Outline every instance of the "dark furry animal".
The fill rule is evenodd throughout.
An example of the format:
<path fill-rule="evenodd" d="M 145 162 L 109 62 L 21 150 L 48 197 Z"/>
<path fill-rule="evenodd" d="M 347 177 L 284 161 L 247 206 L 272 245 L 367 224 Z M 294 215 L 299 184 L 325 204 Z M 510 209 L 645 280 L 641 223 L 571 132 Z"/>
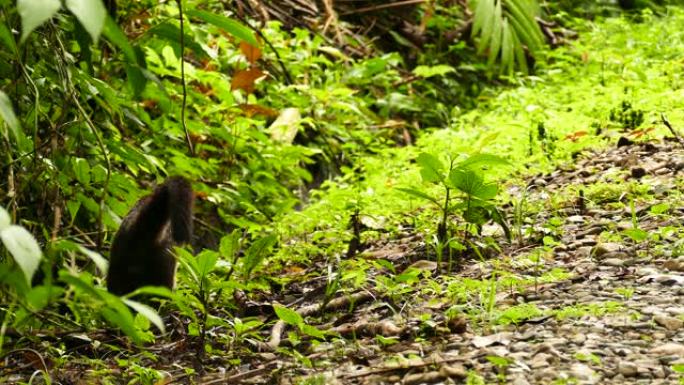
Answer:
<path fill-rule="evenodd" d="M 170 177 L 162 184 L 158 186 L 152 194 L 140 199 L 123 220 L 113 240 L 110 255 L 110 265 L 107 278 L 107 289 L 114 294 L 121 295 L 129 293 L 140 287 L 149 285 L 173 288 L 176 264 L 176 260 L 171 250 L 172 246 L 190 242 L 192 235 L 192 208 L 194 196 L 190 183 L 183 177 Z"/>

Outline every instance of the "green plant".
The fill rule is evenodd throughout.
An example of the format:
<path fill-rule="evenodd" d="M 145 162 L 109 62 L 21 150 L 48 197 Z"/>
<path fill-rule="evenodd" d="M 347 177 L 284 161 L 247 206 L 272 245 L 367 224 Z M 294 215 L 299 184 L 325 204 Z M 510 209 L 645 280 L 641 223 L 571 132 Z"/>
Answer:
<path fill-rule="evenodd" d="M 439 158 L 428 153 L 421 153 L 416 160 L 420 167 L 420 171 L 423 182 L 436 184 L 443 188 L 444 194 L 443 202 L 439 197 L 430 194 L 425 190 L 421 190 L 414 188 L 398 188 L 398 190 L 413 196 L 432 202 L 441 212 L 441 219 L 437 227 L 436 240 L 438 244 L 445 244 L 450 237 L 448 226 L 448 218 L 453 211 L 458 210 L 467 223 L 479 228 L 490 219 L 502 226 L 507 235 L 509 235 L 508 226 L 493 201 L 499 190 L 498 184 L 485 181 L 485 171 L 490 167 L 501 167 L 510 165 L 507 160 L 494 155 L 481 153 L 472 155 L 461 161 L 451 158 L 447 169 Z M 453 203 L 454 198 L 451 193 L 455 190 L 463 194 L 458 197 L 459 202 Z M 438 248 L 437 258 L 441 263 L 441 255 Z"/>
<path fill-rule="evenodd" d="M 544 37 L 535 18 L 541 14 L 537 0 L 470 0 L 469 4 L 473 11 L 474 16 L 472 32 L 473 36 L 477 35 L 479 39 L 477 43 L 479 53 L 488 52 L 488 62 L 490 66 L 498 61 L 501 65 L 501 72 L 510 74 L 516 66 L 524 73 L 528 73 L 527 54 L 535 58 L 545 45 Z"/>
<path fill-rule="evenodd" d="M 630 288 L 624 287 L 626 288 L 617 288 L 614 290 L 616 294 L 618 294 L 628 300 L 629 299 L 633 297 L 635 291 L 634 288 Z"/>
<path fill-rule="evenodd" d="M 497 371 L 497 377 L 500 383 L 506 383 L 506 370 L 509 365 L 513 362 L 513 360 L 505 357 L 497 356 L 490 355 L 485 358 L 496 367 Z"/>

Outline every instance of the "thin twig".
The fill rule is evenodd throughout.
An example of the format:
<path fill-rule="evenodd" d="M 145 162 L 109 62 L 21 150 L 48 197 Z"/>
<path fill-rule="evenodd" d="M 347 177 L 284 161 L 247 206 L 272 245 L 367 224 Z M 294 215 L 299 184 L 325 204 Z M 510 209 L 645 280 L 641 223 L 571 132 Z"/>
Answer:
<path fill-rule="evenodd" d="M 681 145 L 684 147 L 684 141 L 678 134 L 668 120 L 662 112 L 661 114 L 661 119 L 664 125 L 667 127 L 674 137 L 679 143 Z"/>
<path fill-rule="evenodd" d="M 180 29 L 180 49 L 181 71 L 182 94 L 183 94 L 181 110 L 181 123 L 184 130 L 189 151 L 192 157 L 195 155 L 193 145 L 190 137 L 185 118 L 186 105 L 187 101 L 187 96 L 185 72 L 184 68 L 185 64 L 184 53 L 185 48 L 184 41 L 184 21 L 182 4 L 182 0 L 176 0 L 179 13 Z"/>
<path fill-rule="evenodd" d="M 275 55 L 277 59 L 282 71 L 286 81 L 287 85 L 293 84 L 291 76 L 278 52 L 272 44 L 263 34 L 260 29 L 253 26 L 240 15 L 236 14 L 234 15 L 245 25 L 252 30 L 262 39 Z"/>
<path fill-rule="evenodd" d="M 378 5 L 361 8 L 343 13 L 342 16 L 354 14 L 373 12 L 374 11 L 391 8 L 404 6 L 423 3 L 428 0 L 404 0 L 406 1 L 401 1 L 393 3 L 385 4 Z"/>

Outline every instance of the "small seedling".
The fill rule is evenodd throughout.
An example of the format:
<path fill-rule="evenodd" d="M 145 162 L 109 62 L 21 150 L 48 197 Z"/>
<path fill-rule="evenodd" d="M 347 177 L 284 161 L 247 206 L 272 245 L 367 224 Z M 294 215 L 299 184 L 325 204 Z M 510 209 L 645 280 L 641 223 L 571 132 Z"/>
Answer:
<path fill-rule="evenodd" d="M 444 198 L 433 196 L 424 190 L 413 188 L 399 188 L 399 190 L 410 195 L 432 202 L 441 212 L 441 220 L 437 227 L 436 241 L 441 244 L 448 244 L 450 236 L 448 229 L 448 221 L 449 215 L 458 210 L 465 221 L 479 230 L 487 221 L 492 220 L 502 226 L 506 235 L 510 240 L 510 232 L 503 216 L 499 211 L 493 201 L 499 190 L 499 184 L 485 181 L 485 172 L 488 168 L 510 166 L 509 162 L 499 156 L 481 153 L 473 155 L 460 162 L 451 157 L 448 170 L 439 158 L 427 153 L 421 153 L 417 159 L 423 181 L 441 186 L 444 192 Z M 460 193 L 457 202 L 453 204 L 454 196 L 451 194 L 455 191 Z M 441 255 L 437 257 L 441 260 Z"/>

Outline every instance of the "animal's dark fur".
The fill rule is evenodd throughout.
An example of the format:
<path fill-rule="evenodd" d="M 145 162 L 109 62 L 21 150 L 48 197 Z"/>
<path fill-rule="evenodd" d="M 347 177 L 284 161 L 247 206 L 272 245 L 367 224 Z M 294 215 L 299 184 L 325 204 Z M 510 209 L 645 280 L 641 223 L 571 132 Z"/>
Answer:
<path fill-rule="evenodd" d="M 190 183 L 182 177 L 170 177 L 151 194 L 139 200 L 124 219 L 113 240 L 110 255 L 110 264 L 107 280 L 107 287 L 110 292 L 119 295 L 126 294 L 140 287 L 149 285 L 173 288 L 176 262 L 171 250 L 173 245 L 190 242 L 192 235 L 192 213 L 193 193 Z"/>

